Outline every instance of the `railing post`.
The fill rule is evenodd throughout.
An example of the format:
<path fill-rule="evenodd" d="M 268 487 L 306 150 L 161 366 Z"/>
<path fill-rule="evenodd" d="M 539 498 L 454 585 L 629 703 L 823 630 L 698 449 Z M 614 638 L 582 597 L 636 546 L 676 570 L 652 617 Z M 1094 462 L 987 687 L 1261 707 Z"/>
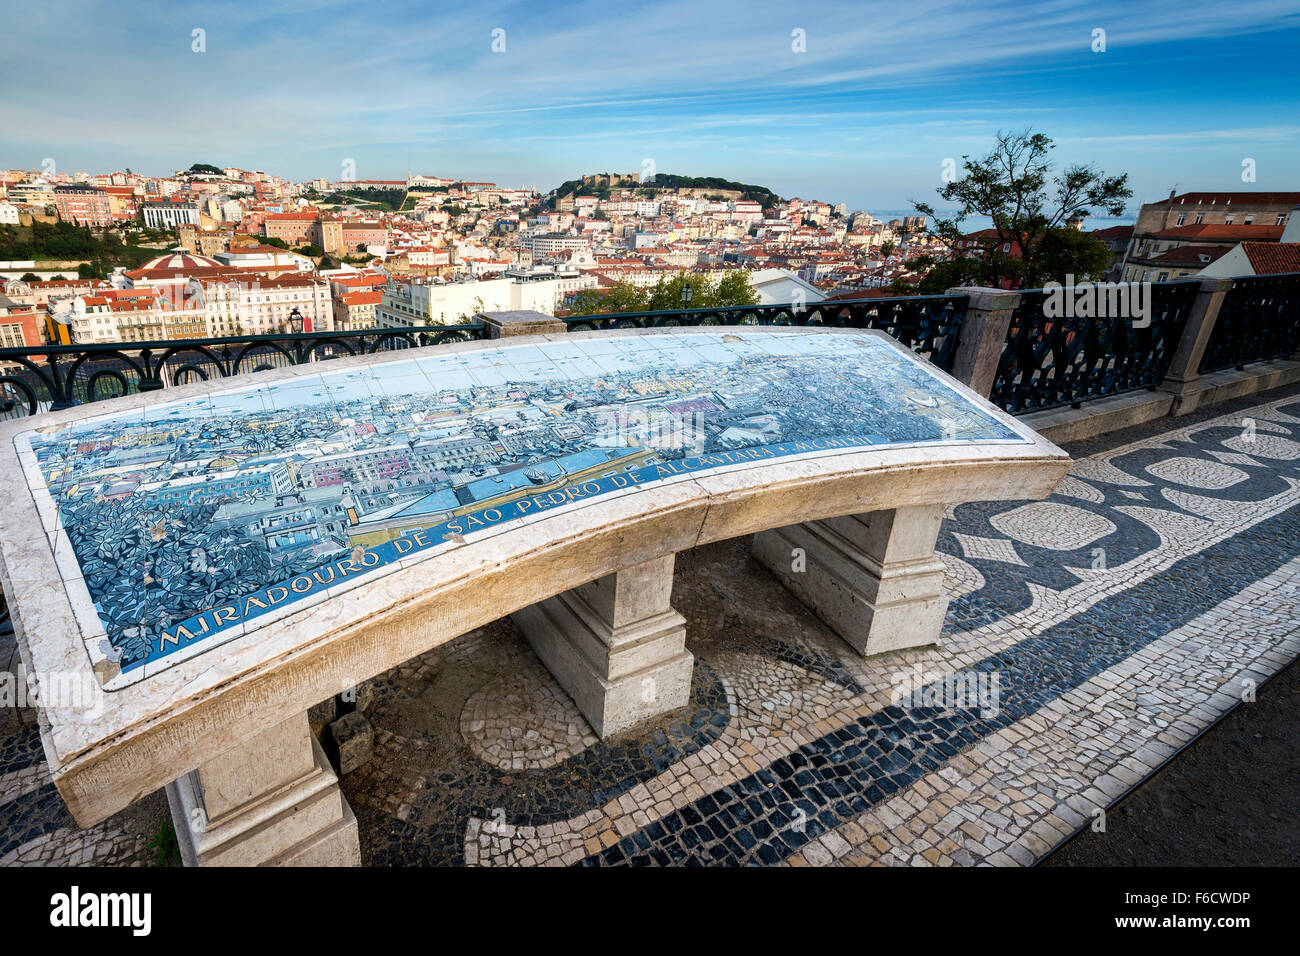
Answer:
<path fill-rule="evenodd" d="M 987 399 L 991 392 L 1000 358 L 1005 345 L 1012 314 L 1021 300 L 1018 292 L 986 287 L 957 287 L 948 289 L 946 294 L 967 296 L 969 301 L 965 317 L 962 323 L 951 375 Z"/>
<path fill-rule="evenodd" d="M 562 320 L 540 312 L 528 310 L 484 312 L 475 314 L 475 319 L 484 323 L 488 338 L 493 339 L 523 335 L 551 334 L 564 333 L 568 327 Z"/>
<path fill-rule="evenodd" d="M 1200 377 L 1199 368 L 1225 296 L 1234 281 L 1230 278 L 1204 278 L 1201 282 L 1169 367 L 1158 389 L 1174 396 L 1170 414 L 1175 415 L 1187 414 L 1195 410 L 1200 396 Z"/>

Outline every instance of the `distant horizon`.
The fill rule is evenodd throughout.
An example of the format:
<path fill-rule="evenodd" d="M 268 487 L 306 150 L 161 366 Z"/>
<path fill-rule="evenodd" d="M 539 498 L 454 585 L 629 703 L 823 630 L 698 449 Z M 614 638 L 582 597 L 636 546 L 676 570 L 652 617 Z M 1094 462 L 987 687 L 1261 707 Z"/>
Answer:
<path fill-rule="evenodd" d="M 1136 205 L 1131 209 L 1126 208 L 1120 216 L 1096 215 L 1085 217 L 1084 229 L 1105 228 L 1109 226 L 1133 224 L 1136 220 L 1138 209 Z M 918 214 L 914 207 L 875 208 L 857 207 L 847 204 L 849 212 L 863 211 L 883 220 L 900 219 Z M 963 221 L 973 230 L 987 228 L 993 224 L 988 216 L 971 215 Z M 780 198 L 787 200 L 795 198 L 836 204 L 840 201 L 818 195 L 797 193 Z M 194 163 L 163 174 L 146 173 L 133 169 L 131 174 L 151 178 L 167 178 L 179 171 L 188 170 Z M 127 166 L 101 170 L 75 170 L 73 174 L 104 175 L 127 171 Z M 529 188 L 535 184 L 491 181 L 496 185 L 507 188 Z M 738 182 L 724 174 L 707 172 L 703 173 L 675 173 L 676 175 L 703 176 L 713 176 Z M 281 175 L 272 169 L 259 166 L 241 168 L 247 171 L 264 173 L 270 175 Z M 936 206 L 936 213 L 945 217 L 955 216 L 956 208 Z M 400 177 L 384 176 L 367 177 L 376 181 L 406 179 L 406 173 Z M 439 172 L 427 172 L 412 169 L 412 175 L 441 176 Z M 567 180 L 548 188 L 536 187 L 540 195 L 545 195 Z M 293 179 L 292 182 L 309 182 L 323 177 L 307 177 L 303 179 Z M 17 169 L 21 167 L 0 163 L 0 168 Z M 466 177 L 463 181 L 488 181 Z M 764 186 L 768 184 L 756 182 L 747 185 Z M 221 168 L 236 168 L 234 164 L 227 164 Z"/>

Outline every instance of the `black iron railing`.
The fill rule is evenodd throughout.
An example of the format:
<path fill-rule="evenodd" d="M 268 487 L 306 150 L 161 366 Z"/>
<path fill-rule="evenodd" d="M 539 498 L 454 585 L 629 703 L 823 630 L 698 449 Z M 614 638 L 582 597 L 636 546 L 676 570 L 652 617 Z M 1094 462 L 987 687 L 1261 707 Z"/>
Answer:
<path fill-rule="evenodd" d="M 1300 348 L 1300 273 L 1236 278 L 1222 301 L 1199 368 L 1201 373 L 1244 367 L 1248 363 L 1291 356 Z"/>
<path fill-rule="evenodd" d="M 883 331 L 945 371 L 951 371 L 960 332 L 969 300 L 966 295 L 934 295 L 792 304 L 573 316 L 564 319 L 570 331 L 717 325 L 800 326 L 876 329 Z"/>
<path fill-rule="evenodd" d="M 389 328 L 355 332 L 308 333 L 133 343 L 70 345 L 0 349 L 0 418 L 10 418 L 175 385 L 285 367 L 335 358 L 484 338 L 485 332 L 481 322 L 433 329 L 407 329 Z"/>
<path fill-rule="evenodd" d="M 1053 304 L 1047 290 L 1022 290 L 1020 302 L 1014 313 L 989 399 L 1014 415 L 1063 406 L 1079 407 L 1084 401 L 1144 388 L 1154 388 L 1163 380 L 1176 349 L 1200 284 L 1194 280 L 1150 284 L 1149 316 L 1135 316 L 1131 308 L 1118 310 L 1126 314 L 1101 317 L 1063 316 L 1061 306 L 1070 290 L 1062 290 Z"/>

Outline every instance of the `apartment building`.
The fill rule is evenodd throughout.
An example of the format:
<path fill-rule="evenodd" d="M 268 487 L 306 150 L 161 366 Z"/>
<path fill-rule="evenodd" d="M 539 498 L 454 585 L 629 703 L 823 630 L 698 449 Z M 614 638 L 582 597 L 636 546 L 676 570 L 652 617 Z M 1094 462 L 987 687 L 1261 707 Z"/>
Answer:
<path fill-rule="evenodd" d="M 141 208 L 144 223 L 147 227 L 157 229 L 175 229 L 183 224 L 198 225 L 200 221 L 200 214 L 197 205 L 193 203 L 163 202 L 145 202 Z"/>
<path fill-rule="evenodd" d="M 53 190 L 53 203 L 61 220 L 94 228 L 104 228 L 113 222 L 113 213 L 111 201 L 104 191 L 91 186 L 76 184 L 56 186 Z"/>
<path fill-rule="evenodd" d="M 561 296 L 561 280 L 553 278 L 528 279 L 502 277 L 468 282 L 428 282 L 417 279 L 409 281 L 390 280 L 383 292 L 375 319 L 380 327 L 402 326 L 452 325 L 470 321 L 475 314 L 483 311 L 534 310 L 552 315 Z"/>
<path fill-rule="evenodd" d="M 334 314 L 335 328 L 340 331 L 357 331 L 377 328 L 377 310 L 384 294 L 379 290 L 365 290 L 345 293 L 334 296 Z"/>
<path fill-rule="evenodd" d="M 292 330 L 290 316 L 296 308 L 304 320 L 302 332 L 334 330 L 333 304 L 328 282 L 321 277 L 309 275 L 269 275 L 250 273 L 245 275 L 230 274 L 211 278 L 191 279 L 186 299 L 202 308 L 208 335 L 212 337 L 286 333 Z"/>
<path fill-rule="evenodd" d="M 1241 242 L 1279 242 L 1300 200 L 1300 192 L 1197 192 L 1178 194 L 1172 190 L 1167 199 L 1141 206 L 1120 271 L 1125 281 L 1161 281 L 1190 273 L 1181 269 L 1195 264 L 1188 257 L 1208 257 L 1196 272 Z M 1166 254 L 1175 249 L 1195 246 L 1205 247 L 1195 253 Z"/>

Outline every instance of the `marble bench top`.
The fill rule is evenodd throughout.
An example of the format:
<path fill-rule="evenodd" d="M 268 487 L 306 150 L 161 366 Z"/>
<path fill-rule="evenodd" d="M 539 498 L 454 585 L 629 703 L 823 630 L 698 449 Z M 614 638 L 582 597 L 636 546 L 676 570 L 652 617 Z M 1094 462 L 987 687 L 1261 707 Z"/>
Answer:
<path fill-rule="evenodd" d="M 857 330 L 713 328 L 537 336 L 389 352 L 171 388 L 0 425 L 0 465 L 11 493 L 0 508 L 3 581 L 28 669 L 77 684 L 78 700 L 43 702 L 42 727 L 54 779 L 80 822 L 94 822 L 270 724 L 473 628 L 611 571 L 699 544 L 821 517 L 921 504 L 1045 496 L 1069 467 L 1066 454 L 881 333 Z"/>

